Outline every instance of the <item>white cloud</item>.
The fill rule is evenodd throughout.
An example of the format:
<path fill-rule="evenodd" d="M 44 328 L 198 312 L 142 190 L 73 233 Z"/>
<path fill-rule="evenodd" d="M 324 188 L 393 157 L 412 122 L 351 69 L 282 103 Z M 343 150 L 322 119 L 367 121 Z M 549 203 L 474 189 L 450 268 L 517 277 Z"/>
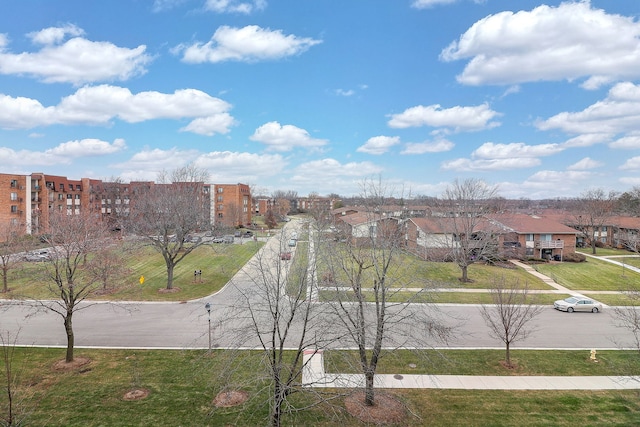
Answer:
<path fill-rule="evenodd" d="M 73 25 L 69 25 L 62 27 L 50 27 L 28 35 L 36 43 L 44 45 L 39 52 L 24 52 L 17 54 L 8 51 L 6 39 L 0 45 L 0 74 L 10 75 L 15 74 L 19 75 L 24 74 L 32 76 L 48 83 L 70 83 L 77 85 L 92 82 L 103 81 L 126 80 L 145 73 L 146 67 L 151 61 L 152 57 L 145 53 L 146 46 L 142 45 L 131 49 L 117 46 L 108 42 L 94 42 L 81 37 L 83 30 Z M 68 36 L 74 37 L 63 43 L 62 42 Z"/>
<path fill-rule="evenodd" d="M 559 129 L 567 133 L 580 134 L 608 134 L 613 135 L 621 133 L 637 131 L 638 124 L 640 120 L 640 86 L 627 82 L 617 84 L 609 90 L 607 97 L 603 101 L 599 101 L 580 112 L 562 112 L 543 121 L 539 121 L 536 125 L 541 130 Z"/>
<path fill-rule="evenodd" d="M 611 138 L 615 135 L 606 133 L 586 133 L 569 139 L 562 143 L 563 148 L 570 148 L 589 147 L 594 145 L 603 143 L 611 140 Z"/>
<path fill-rule="evenodd" d="M 255 25 L 239 28 L 222 26 L 217 29 L 210 41 L 203 43 L 198 42 L 191 45 L 181 45 L 173 49 L 173 53 L 183 53 L 182 61 L 190 63 L 199 63 L 208 62 L 213 63 L 229 61 L 254 62 L 258 61 L 279 59 L 300 54 L 322 41 L 309 38 L 300 38 L 293 35 L 284 35 L 281 30 L 275 30 L 265 29 Z"/>
<path fill-rule="evenodd" d="M 399 114 L 392 114 L 388 124 L 391 128 L 402 128 L 426 126 L 452 129 L 457 132 L 466 131 L 475 131 L 493 128 L 500 125 L 500 123 L 491 121 L 500 114 L 490 109 L 487 104 L 466 107 L 456 106 L 448 109 L 444 109 L 438 104 L 426 106 L 421 105 L 409 108 Z"/>
<path fill-rule="evenodd" d="M 212 182 L 220 182 L 224 183 L 237 182 L 256 182 L 267 177 L 271 177 L 279 175 L 283 172 L 287 165 L 287 161 L 279 154 L 259 154 L 244 152 L 216 151 L 200 155 L 194 163 L 199 167 L 205 168 L 209 171 Z"/>
<path fill-rule="evenodd" d="M 62 27 L 50 27 L 37 32 L 28 33 L 27 35 L 34 43 L 48 45 L 56 44 L 62 42 L 66 37 L 68 35 L 75 37 L 85 35 L 84 30 L 72 24 L 69 24 Z"/>
<path fill-rule="evenodd" d="M 45 152 L 48 154 L 64 157 L 76 157 L 97 156 L 116 153 L 126 149 L 126 144 L 124 139 L 116 139 L 112 144 L 108 142 L 97 139 L 85 139 L 81 140 L 76 140 L 63 143 L 56 147 Z"/>
<path fill-rule="evenodd" d="M 589 157 L 585 157 L 579 161 L 567 167 L 567 170 L 572 171 L 578 171 L 594 169 L 603 166 L 602 162 L 594 160 Z"/>
<path fill-rule="evenodd" d="M 557 144 L 549 144 L 529 145 L 522 143 L 499 144 L 488 142 L 483 144 L 472 153 L 472 157 L 482 159 L 493 159 L 526 158 L 548 156 L 562 152 L 563 148 Z"/>
<path fill-rule="evenodd" d="M 459 0 L 414 0 L 412 4 L 411 3 L 411 7 L 418 9 L 424 9 L 432 7 L 439 5 L 443 5 L 450 4 L 457 2 Z"/>
<path fill-rule="evenodd" d="M 359 147 L 358 147 L 356 151 L 375 155 L 380 155 L 386 153 L 391 147 L 400 143 L 400 138 L 396 136 L 395 137 L 381 136 L 377 136 L 375 137 L 369 138 L 365 144 Z"/>
<path fill-rule="evenodd" d="M 267 4 L 266 0 L 241 1 L 235 0 L 206 0 L 204 8 L 206 10 L 218 13 L 236 13 L 249 14 L 255 11 L 263 10 L 266 8 Z"/>
<path fill-rule="evenodd" d="M 510 84 L 534 81 L 588 78 L 582 87 L 593 89 L 616 80 L 635 79 L 640 77 L 640 25 L 633 17 L 609 14 L 603 10 L 592 8 L 589 1 L 561 3 L 558 7 L 542 5 L 530 11 L 511 12 L 507 11 L 488 16 L 478 21 L 455 41 L 442 51 L 441 60 L 450 61 L 472 58 L 457 78 L 460 83 L 472 85 L 495 84 Z"/>
<path fill-rule="evenodd" d="M 619 169 L 624 170 L 640 170 L 640 156 L 636 156 L 629 159 L 622 165 L 621 165 Z"/>
<path fill-rule="evenodd" d="M 7 129 L 17 129 L 58 124 L 67 125 L 81 124 L 106 125 L 116 118 L 132 123 L 156 119 L 175 119 L 192 118 L 196 119 L 181 130 L 206 134 L 227 133 L 234 122 L 227 112 L 232 106 L 222 100 L 210 96 L 204 92 L 193 89 L 176 90 L 172 95 L 153 91 L 132 94 L 127 88 L 106 85 L 82 87 L 70 96 L 66 97 L 56 106 L 45 107 L 37 100 L 21 97 L 15 98 L 0 94 L 0 127 Z"/>
<path fill-rule="evenodd" d="M 629 135 L 620 138 L 608 144 L 609 147 L 613 149 L 627 149 L 631 150 L 634 149 L 640 149 L 640 134 L 636 133 L 630 133 Z"/>
<path fill-rule="evenodd" d="M 538 158 L 528 157 L 522 158 L 509 158 L 487 159 L 473 159 L 461 158 L 441 163 L 441 169 L 445 170 L 462 172 L 479 171 L 501 171 L 506 170 L 521 169 L 538 166 L 542 163 Z"/>
<path fill-rule="evenodd" d="M 63 164 L 71 164 L 73 159 L 95 156 L 102 156 L 122 151 L 127 148 L 124 139 L 117 139 L 112 143 L 96 139 L 84 139 L 82 140 L 68 141 L 48 150 L 42 151 L 22 150 L 16 151 L 10 148 L 4 147 L 0 147 L 0 163 L 5 165 L 48 166 Z"/>
<path fill-rule="evenodd" d="M 341 194 L 353 194 L 354 190 L 358 188 L 360 183 L 365 179 L 381 173 L 383 168 L 370 162 L 351 162 L 343 164 L 336 160 L 331 158 L 326 158 L 303 163 L 296 167 L 291 178 L 287 181 L 289 185 L 294 185 L 298 192 L 302 194 L 305 192 L 317 191 L 321 194 L 336 193 Z"/>
<path fill-rule="evenodd" d="M 404 150 L 399 154 L 407 154 L 405 155 L 415 154 L 436 153 L 449 151 L 453 149 L 455 145 L 454 143 L 445 139 L 440 139 L 432 142 L 412 143 L 407 143 Z"/>
<path fill-rule="evenodd" d="M 264 124 L 258 128 L 250 138 L 251 140 L 265 144 L 269 150 L 278 151 L 290 151 L 296 147 L 311 148 L 317 148 L 326 145 L 329 141 L 322 139 L 316 139 L 311 137 L 307 131 L 292 125 L 281 125 L 276 121 L 272 121 Z"/>
<path fill-rule="evenodd" d="M 336 89 L 335 92 L 337 95 L 342 96 L 348 97 L 354 95 L 355 93 L 355 91 L 351 89 L 347 90 L 341 89 Z"/>

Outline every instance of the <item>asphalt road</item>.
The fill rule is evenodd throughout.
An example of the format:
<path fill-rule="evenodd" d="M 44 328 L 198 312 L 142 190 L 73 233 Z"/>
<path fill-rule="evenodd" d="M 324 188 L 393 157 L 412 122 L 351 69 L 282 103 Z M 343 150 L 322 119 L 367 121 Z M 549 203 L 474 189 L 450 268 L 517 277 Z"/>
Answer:
<path fill-rule="evenodd" d="M 246 316 L 239 311 L 243 295 L 251 295 L 255 286 L 250 277 L 257 272 L 248 264 L 224 289 L 215 295 L 186 303 L 98 303 L 74 313 L 75 342 L 77 347 L 148 348 L 172 348 L 176 349 L 207 348 L 209 324 L 211 324 L 213 347 L 258 346 L 258 341 L 253 337 L 238 337 L 239 326 L 247 321 Z M 514 344 L 512 348 L 583 349 L 597 349 L 631 347 L 634 340 L 630 332 L 616 325 L 612 308 L 599 313 L 570 313 L 558 312 L 549 306 L 531 323 L 536 329 L 526 340 Z M 414 304 L 404 309 L 408 319 L 426 313 L 437 313 L 442 321 L 456 328 L 447 344 L 430 340 L 418 326 L 408 331 L 405 323 L 389 326 L 389 337 L 414 337 L 417 348 L 429 345 L 438 347 L 447 346 L 457 348 L 503 348 L 503 343 L 491 337 L 476 305 L 441 305 L 435 306 Z M 47 310 L 34 311 L 33 306 L 21 305 L 7 301 L 0 301 L 0 331 L 17 335 L 17 345 L 67 346 L 62 317 Z M 262 249 L 262 255 L 278 261 L 282 243 L 277 239 L 271 239 Z M 293 230 L 299 230 L 302 225 L 299 221 L 291 221 L 285 229 L 284 243 Z M 212 307 L 210 321 L 204 306 L 207 301 Z M 412 346 L 411 341 L 404 339 L 404 345 Z M 317 303 L 318 310 L 324 309 L 322 304 Z"/>

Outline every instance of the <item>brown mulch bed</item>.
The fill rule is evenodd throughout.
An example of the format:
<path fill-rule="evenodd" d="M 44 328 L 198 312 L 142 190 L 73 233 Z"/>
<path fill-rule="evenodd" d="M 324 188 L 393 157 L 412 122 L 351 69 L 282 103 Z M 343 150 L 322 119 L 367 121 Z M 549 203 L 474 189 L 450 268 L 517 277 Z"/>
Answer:
<path fill-rule="evenodd" d="M 128 401 L 139 400 L 146 398 L 149 394 L 149 390 L 145 389 L 135 389 L 128 391 L 123 397 L 123 399 Z"/>
<path fill-rule="evenodd" d="M 177 287 L 170 288 L 172 289 L 162 288 L 158 289 L 158 293 L 165 294 L 176 293 L 181 291 L 181 288 Z"/>
<path fill-rule="evenodd" d="M 359 391 L 351 394 L 345 398 L 345 406 L 348 413 L 363 422 L 379 425 L 402 425 L 407 416 L 407 413 L 403 404 L 394 396 L 386 393 L 376 392 L 373 406 L 367 406 L 364 402 L 364 391 Z"/>
<path fill-rule="evenodd" d="M 220 393 L 214 398 L 213 403 L 216 407 L 231 407 L 239 405 L 245 402 L 248 398 L 248 393 L 244 391 L 230 390 L 232 391 L 224 391 Z"/>
<path fill-rule="evenodd" d="M 84 367 L 90 363 L 91 359 L 84 357 L 77 357 L 72 361 L 67 363 L 64 359 L 58 361 L 53 364 L 53 369 L 57 371 L 68 371 Z"/>

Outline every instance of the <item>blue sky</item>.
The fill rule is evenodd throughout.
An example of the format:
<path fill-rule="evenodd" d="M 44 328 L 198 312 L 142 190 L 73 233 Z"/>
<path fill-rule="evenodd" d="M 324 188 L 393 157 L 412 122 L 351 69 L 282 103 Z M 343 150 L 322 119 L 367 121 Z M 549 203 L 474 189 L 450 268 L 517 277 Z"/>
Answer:
<path fill-rule="evenodd" d="M 363 180 L 380 177 L 404 195 L 439 195 L 453 179 L 478 178 L 497 186 L 502 197 L 534 199 L 577 196 L 592 187 L 625 192 L 640 183 L 640 3 L 636 0 L 549 1 L 507 0 L 131 0 L 91 1 L 6 0 L 0 8 L 0 173 L 40 172 L 78 178 L 153 180 L 161 169 L 169 170 L 192 162 L 210 172 L 212 183 L 249 183 L 266 192 L 279 189 L 321 193 L 358 194 Z"/>

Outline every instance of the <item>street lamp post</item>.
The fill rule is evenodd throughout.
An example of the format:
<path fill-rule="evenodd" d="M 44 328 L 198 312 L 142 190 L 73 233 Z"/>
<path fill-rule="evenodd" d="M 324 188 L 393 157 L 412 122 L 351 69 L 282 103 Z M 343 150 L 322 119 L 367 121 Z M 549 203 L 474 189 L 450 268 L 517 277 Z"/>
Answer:
<path fill-rule="evenodd" d="M 208 353 L 211 353 L 211 346 L 212 348 L 211 339 L 211 305 L 208 301 L 205 305 L 205 308 L 208 314 Z"/>

